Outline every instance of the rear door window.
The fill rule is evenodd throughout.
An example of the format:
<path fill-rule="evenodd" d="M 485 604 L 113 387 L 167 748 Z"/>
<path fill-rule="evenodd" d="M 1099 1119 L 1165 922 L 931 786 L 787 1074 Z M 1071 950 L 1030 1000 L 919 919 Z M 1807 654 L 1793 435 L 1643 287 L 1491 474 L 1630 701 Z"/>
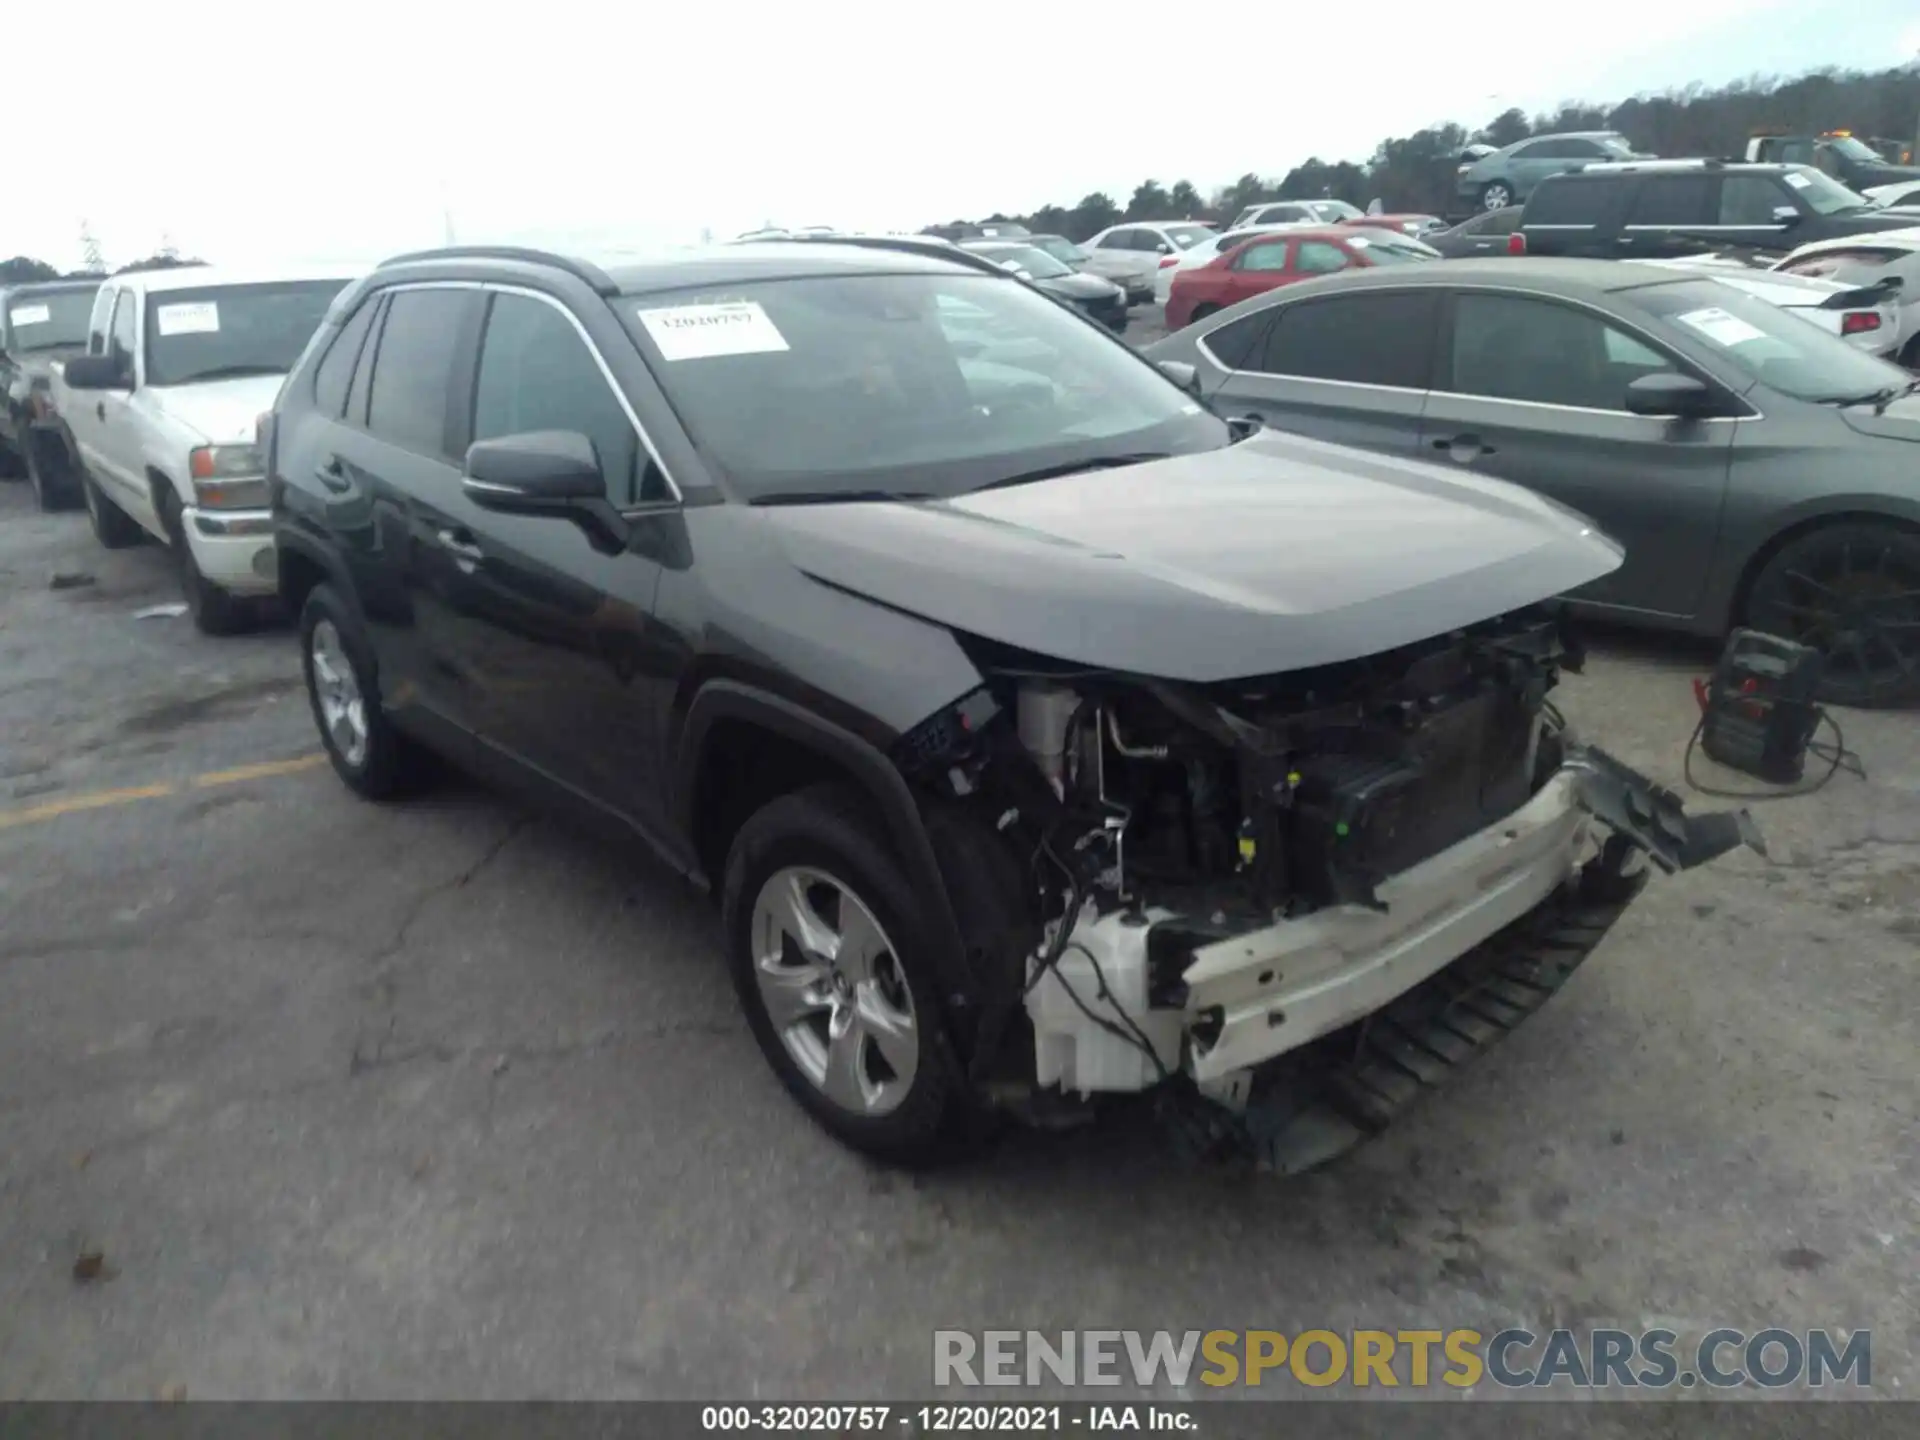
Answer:
<path fill-rule="evenodd" d="M 1281 376 L 1419 389 L 1429 386 L 1438 301 L 1434 291 L 1402 292 L 1331 297 L 1283 306 L 1264 338 L 1260 355 L 1243 367 Z"/>
<path fill-rule="evenodd" d="M 1593 179 L 1552 178 L 1539 184 L 1528 201 L 1523 218 L 1523 226 L 1595 227 L 1605 218 L 1612 198 L 1617 192 L 1617 182 Z"/>
<path fill-rule="evenodd" d="M 474 299 L 473 291 L 454 289 L 401 290 L 392 296 L 373 362 L 367 424 L 373 433 L 395 444 L 425 455 L 448 456 L 449 395 L 455 354 L 467 309 Z"/>
<path fill-rule="evenodd" d="M 1655 174 L 1644 178 L 1630 206 L 1626 222 L 1629 227 L 1648 227 L 1669 228 L 1712 225 L 1716 222 L 1715 181 L 1709 176 L 1688 174 L 1663 175 Z"/>

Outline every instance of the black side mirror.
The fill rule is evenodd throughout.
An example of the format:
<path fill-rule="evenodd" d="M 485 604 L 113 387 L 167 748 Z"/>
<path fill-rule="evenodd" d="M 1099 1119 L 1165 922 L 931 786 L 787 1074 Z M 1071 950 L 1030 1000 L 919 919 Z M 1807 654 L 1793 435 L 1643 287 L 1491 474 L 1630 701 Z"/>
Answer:
<path fill-rule="evenodd" d="M 112 355 L 83 355 L 67 361 L 63 372 L 66 383 L 70 389 L 85 391 L 123 390 L 132 388 L 132 376 L 120 358 Z"/>
<path fill-rule="evenodd" d="M 580 526 L 597 547 L 613 554 L 626 546 L 631 528 L 608 500 L 605 478 L 592 441 L 582 433 L 563 431 L 541 431 L 516 434 L 476 442 L 469 447 L 462 485 L 465 496 L 482 509 L 512 515 L 565 518 Z"/>
<path fill-rule="evenodd" d="M 1185 362 L 1167 360 L 1156 362 L 1157 366 L 1165 376 L 1182 389 L 1199 398 L 1201 393 L 1199 374 L 1195 365 Z"/>
<path fill-rule="evenodd" d="M 1628 385 L 1625 399 L 1626 409 L 1635 415 L 1687 419 L 1708 417 L 1719 413 L 1719 403 L 1713 391 L 1697 378 L 1668 372 L 1658 372 L 1640 377 Z"/>

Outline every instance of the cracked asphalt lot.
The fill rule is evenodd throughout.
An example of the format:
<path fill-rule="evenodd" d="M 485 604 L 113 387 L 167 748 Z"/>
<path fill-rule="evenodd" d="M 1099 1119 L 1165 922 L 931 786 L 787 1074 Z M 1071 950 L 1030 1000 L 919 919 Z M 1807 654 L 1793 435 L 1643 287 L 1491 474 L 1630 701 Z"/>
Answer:
<path fill-rule="evenodd" d="M 1657 885 L 1560 995 L 1483 1062 L 1336 1169 L 1298 1181 L 1235 1178 L 1190 1167 L 1154 1131 L 1121 1121 L 1065 1136 L 1014 1135 L 982 1162 L 921 1178 L 879 1170 L 828 1142 L 785 1098 L 753 1047 L 721 968 L 708 904 L 648 863 L 458 782 L 392 809 L 358 802 L 321 766 L 285 630 L 217 642 L 133 611 L 174 596 L 161 552 L 98 550 L 79 515 L 35 516 L 20 486 L 0 486 L 0 1398 L 49 1397 L 681 1397 L 866 1398 L 928 1395 L 935 1327 L 1269 1328 L 1447 1326 L 1871 1326 L 1877 1392 L 1913 1394 L 1920 1223 L 1916 966 L 1920 937 L 1920 730 L 1911 714 L 1844 717 L 1871 777 L 1761 810 L 1775 858 L 1744 855 Z M 1701 650 L 1613 635 L 1562 697 L 1585 732 L 1675 784 Z M 86 571 L 92 583 L 50 590 L 56 571 Z M 76 1281 L 75 1260 L 98 1253 L 98 1275 Z"/>

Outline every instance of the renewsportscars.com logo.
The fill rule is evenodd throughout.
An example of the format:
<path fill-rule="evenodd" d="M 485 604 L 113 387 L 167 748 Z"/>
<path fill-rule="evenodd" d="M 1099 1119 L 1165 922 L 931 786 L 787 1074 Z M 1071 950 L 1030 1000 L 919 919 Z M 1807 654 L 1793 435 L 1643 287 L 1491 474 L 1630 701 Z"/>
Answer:
<path fill-rule="evenodd" d="M 1172 1387 L 1351 1386 L 1357 1388 L 1473 1387 L 1486 1380 L 1504 1388 L 1643 1389 L 1871 1385 L 1871 1331 L 1714 1329 L 1689 1346 L 1672 1330 L 1593 1329 L 1585 1338 L 1563 1328 L 1543 1335 L 1512 1327 L 1487 1336 L 1476 1330 L 1306 1330 L 1290 1336 L 1280 1331 L 935 1331 L 932 1380 L 941 1387 L 1096 1386 Z"/>

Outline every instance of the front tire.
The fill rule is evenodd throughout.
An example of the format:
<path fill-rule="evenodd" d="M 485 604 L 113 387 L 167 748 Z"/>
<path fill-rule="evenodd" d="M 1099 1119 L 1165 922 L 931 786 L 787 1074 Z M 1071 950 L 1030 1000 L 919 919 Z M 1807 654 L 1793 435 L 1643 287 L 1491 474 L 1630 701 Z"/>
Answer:
<path fill-rule="evenodd" d="M 302 667 L 313 715 L 330 762 L 343 783 L 362 797 L 377 801 L 395 798 L 416 788 L 427 772 L 426 755 L 394 726 L 382 709 L 377 675 L 364 634 L 345 602 L 330 586 L 322 584 L 311 590 L 298 617 Z"/>
<path fill-rule="evenodd" d="M 126 549 L 141 543 L 145 532 L 103 493 L 91 476 L 83 473 L 81 479 L 83 498 L 93 533 L 103 548 L 110 550 Z"/>
<path fill-rule="evenodd" d="M 1755 577 L 1746 608 L 1748 623 L 1757 629 L 1819 648 L 1827 657 L 1818 699 L 1831 704 L 1861 707 L 1898 705 L 1920 699 L 1920 533 L 1888 524 L 1845 522 L 1820 527 L 1785 544 Z"/>
<path fill-rule="evenodd" d="M 184 521 L 178 502 L 170 494 L 161 498 L 162 522 L 167 531 L 183 597 L 193 624 L 204 634 L 217 637 L 235 634 L 247 629 L 253 613 L 248 603 L 208 580 L 200 570 L 185 531 Z"/>
<path fill-rule="evenodd" d="M 39 510 L 49 513 L 69 509 L 72 503 L 72 485 L 71 473 L 63 454 L 57 466 L 52 463 L 43 448 L 48 442 L 42 437 L 29 432 L 22 441 L 26 476 Z"/>
<path fill-rule="evenodd" d="M 1491 212 L 1510 207 L 1514 202 L 1512 187 L 1507 182 L 1501 181 L 1491 181 L 1482 187 L 1479 197 L 1479 207 L 1484 212 Z"/>
<path fill-rule="evenodd" d="M 932 919 L 925 913 L 882 831 L 852 791 L 823 785 L 779 798 L 748 819 L 735 840 L 727 864 L 721 908 L 729 968 L 756 1042 L 788 1092 L 825 1129 L 854 1149 L 895 1163 L 925 1163 L 951 1151 L 968 1105 L 957 1064 L 947 1044 L 942 990 L 925 958 Z"/>
<path fill-rule="evenodd" d="M 1188 318 L 1187 325 L 1192 325 L 1198 323 L 1219 312 L 1222 307 L 1216 304 L 1208 303 L 1203 303 L 1194 307 Z"/>

